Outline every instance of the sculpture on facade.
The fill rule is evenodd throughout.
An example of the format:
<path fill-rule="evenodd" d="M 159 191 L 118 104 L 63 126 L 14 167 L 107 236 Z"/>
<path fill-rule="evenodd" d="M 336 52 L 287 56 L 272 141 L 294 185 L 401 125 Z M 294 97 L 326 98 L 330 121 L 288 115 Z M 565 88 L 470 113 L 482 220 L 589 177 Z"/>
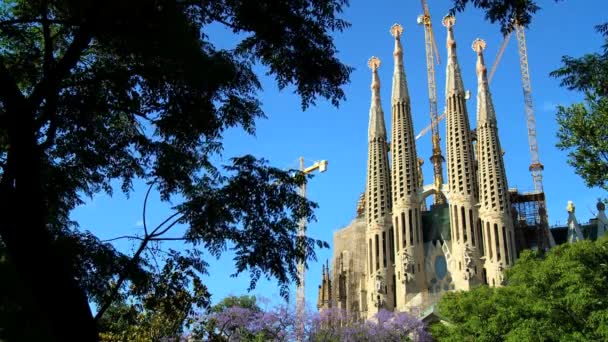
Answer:
<path fill-rule="evenodd" d="M 463 258 L 465 263 L 464 268 L 465 276 L 464 274 L 464 279 L 467 280 L 471 279 L 474 276 L 475 272 L 475 266 L 474 257 L 475 249 L 469 243 L 465 243 L 464 252 L 463 250 L 464 256 Z"/>
<path fill-rule="evenodd" d="M 406 283 L 414 279 L 414 274 L 413 276 L 412 270 L 415 264 L 413 257 L 408 252 L 404 250 L 402 254 L 401 255 L 401 260 L 403 276 L 402 283 Z"/>

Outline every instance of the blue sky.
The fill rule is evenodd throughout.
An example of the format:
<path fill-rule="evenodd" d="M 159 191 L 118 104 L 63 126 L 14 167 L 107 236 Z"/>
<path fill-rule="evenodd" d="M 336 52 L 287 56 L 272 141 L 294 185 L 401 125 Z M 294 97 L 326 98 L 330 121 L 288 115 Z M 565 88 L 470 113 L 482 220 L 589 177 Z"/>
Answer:
<path fill-rule="evenodd" d="M 414 126 L 417 133 L 429 124 L 427 85 L 423 28 L 416 24 L 416 18 L 421 12 L 420 1 L 396 1 L 378 0 L 373 2 L 353 1 L 342 16 L 353 25 L 347 31 L 334 35 L 341 61 L 355 68 L 349 84 L 345 86 L 347 99 L 337 109 L 325 101 L 318 101 L 317 105 L 302 113 L 299 99 L 290 87 L 279 92 L 272 77 L 264 76 L 264 68 L 259 68 L 264 90 L 259 95 L 268 119 L 257 122 L 257 136 L 249 136 L 241 130 L 230 130 L 225 136 L 225 151 L 219 159 L 226 161 L 231 157 L 246 154 L 267 158 L 275 167 L 298 168 L 298 156 L 304 156 L 307 166 L 316 160 L 329 160 L 328 172 L 314 176 L 308 186 L 308 196 L 321 206 L 316 213 L 318 220 L 308 225 L 308 235 L 333 243 L 333 232 L 348 224 L 354 218 L 357 199 L 364 188 L 366 174 L 367 132 L 371 75 L 366 63 L 371 55 L 379 56 L 383 63 L 379 70 L 382 100 L 387 123 L 390 128 L 390 93 L 393 64 L 393 40 L 388 31 L 393 23 L 403 24 L 405 31 L 402 38 L 405 68 L 411 97 Z M 560 60 L 563 55 L 577 56 L 599 50 L 601 37 L 592 27 L 607 20 L 608 4 L 605 0 L 591 0 L 583 1 L 567 0 L 562 2 L 542 1 L 542 8 L 527 31 L 528 52 L 537 124 L 540 159 L 545 164 L 544 181 L 550 224 L 564 223 L 567 217 L 565 209 L 568 199 L 576 203 L 578 220 L 585 223 L 592 215 L 597 198 L 607 196 L 601 189 L 588 189 L 566 162 L 567 154 L 555 148 L 556 138 L 555 105 L 581 101 L 582 95 L 559 87 L 559 82 L 547 75 L 561 65 Z M 516 40 L 514 36 L 505 52 L 491 85 L 507 172 L 509 186 L 529 191 L 533 186 L 528 169 L 530 160 Z M 103 239 L 141 232 L 141 210 L 146 188 L 143 183 L 137 183 L 128 199 L 117 191 L 113 197 L 98 195 L 74 211 L 72 217 L 80 223 L 82 228 L 90 230 Z M 459 14 L 454 28 L 460 64 L 466 88 L 476 94 L 475 54 L 471 49 L 471 43 L 478 37 L 487 41 L 485 57 L 489 69 L 502 42 L 498 26 L 485 21 L 482 12 L 471 8 Z M 208 258 L 210 275 L 205 277 L 214 302 L 230 294 L 244 294 L 249 284 L 248 273 L 235 278 L 230 277 L 234 269 L 229 252 L 220 259 Z M 444 107 L 445 63 L 445 30 L 440 20 L 450 7 L 451 1 L 428 1 L 442 63 L 436 67 L 439 110 Z M 306 298 L 311 308 L 315 307 L 322 263 L 331 258 L 332 250 L 318 250 L 318 261 L 310 263 L 306 278 Z M 148 225 L 157 224 L 170 214 L 170 205 L 161 203 L 157 196 L 153 195 L 148 210 Z M 418 154 L 426 159 L 423 169 L 426 184 L 432 181 L 430 134 L 417 141 Z M 232 47 L 236 39 L 217 25 L 208 31 L 216 47 L 227 48 Z M 253 293 L 278 301 L 278 288 L 273 280 L 261 280 Z M 473 126 L 476 110 L 475 95 L 467 103 Z M 133 246 L 124 241 L 116 244 L 123 252 L 132 252 Z M 439 128 L 443 137 L 446 128 L 443 122 Z"/>

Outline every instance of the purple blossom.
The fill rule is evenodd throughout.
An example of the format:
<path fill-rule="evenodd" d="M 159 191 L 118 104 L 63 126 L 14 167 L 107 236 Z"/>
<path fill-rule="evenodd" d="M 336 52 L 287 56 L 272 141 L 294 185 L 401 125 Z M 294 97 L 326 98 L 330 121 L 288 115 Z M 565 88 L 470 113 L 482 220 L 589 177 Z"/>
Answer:
<path fill-rule="evenodd" d="M 401 341 L 405 340 L 420 341 L 432 341 L 431 337 L 425 330 L 424 324 L 418 319 L 409 313 L 401 312 L 396 313 L 381 309 L 371 320 L 361 321 L 356 317 L 348 314 L 345 310 L 337 308 L 331 308 L 319 312 L 306 312 L 305 333 L 305 340 L 310 341 Z M 287 305 L 280 305 L 273 308 L 263 310 L 238 307 L 231 307 L 204 317 L 202 321 L 214 323 L 206 326 L 212 331 L 207 331 L 206 336 L 221 336 L 229 341 L 237 341 L 258 338 L 267 341 L 290 341 L 295 339 L 296 317 L 295 310 Z"/>

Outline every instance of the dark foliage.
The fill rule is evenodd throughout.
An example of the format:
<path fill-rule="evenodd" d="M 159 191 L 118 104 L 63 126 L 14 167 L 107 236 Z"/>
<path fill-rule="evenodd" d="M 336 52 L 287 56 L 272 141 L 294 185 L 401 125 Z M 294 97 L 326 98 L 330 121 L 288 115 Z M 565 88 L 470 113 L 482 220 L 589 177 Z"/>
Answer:
<path fill-rule="evenodd" d="M 498 22 L 501 30 L 505 35 L 513 30 L 513 24 L 516 23 L 526 27 L 531 23 L 533 15 L 541 8 L 536 0 L 453 0 L 455 6 L 450 12 L 463 11 L 470 4 L 477 8 L 482 9 L 485 13 L 485 18 L 493 23 Z M 563 0 L 553 0 L 556 2 Z"/>
<path fill-rule="evenodd" d="M 248 156 L 234 159 L 225 171 L 211 160 L 222 151 L 222 136 L 227 128 L 240 127 L 252 135 L 255 131 L 255 120 L 264 117 L 257 95 L 261 87 L 252 65 L 263 64 L 282 89 L 291 84 L 302 99 L 303 109 L 322 97 L 336 104 L 345 97 L 341 88 L 352 70 L 338 61 L 330 32 L 343 30 L 349 25 L 338 17 L 347 0 L 320 1 L 298 0 L 232 1 L 136 0 L 132 1 L 12 0 L 0 3 L 0 234 L 20 287 L 49 324 L 50 340 L 97 340 L 88 301 L 108 304 L 119 296 L 144 295 L 155 282 L 150 264 L 141 253 L 164 239 L 176 222 L 137 239 L 142 242 L 140 254 L 125 256 L 68 222 L 69 212 L 87 196 L 114 191 L 113 182 L 120 181 L 122 191 L 128 193 L 135 178 L 153 183 L 163 199 L 183 198 L 172 218 L 189 226 L 185 236 L 171 236 L 195 247 L 206 247 L 214 256 L 229 248 L 236 249 L 236 272 L 251 271 L 253 287 L 260 276 L 276 276 L 284 292 L 287 282 L 295 280 L 295 262 L 314 255 L 313 245 L 324 245 L 315 240 L 297 241 L 294 230 L 300 218 L 312 219 L 313 204 L 295 195 L 305 177 L 268 167 L 266 163 Z M 216 49 L 207 29 L 213 23 L 224 25 L 241 39 L 233 50 Z M 55 315 L 59 306 L 65 308 L 66 315 Z"/>

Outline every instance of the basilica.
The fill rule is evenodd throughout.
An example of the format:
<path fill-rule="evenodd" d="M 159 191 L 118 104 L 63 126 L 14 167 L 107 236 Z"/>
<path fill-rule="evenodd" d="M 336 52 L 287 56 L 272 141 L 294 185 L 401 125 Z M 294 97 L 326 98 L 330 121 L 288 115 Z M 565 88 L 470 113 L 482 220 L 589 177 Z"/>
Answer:
<path fill-rule="evenodd" d="M 421 160 L 417 155 L 401 39 L 403 28 L 395 23 L 390 31 L 394 39 L 394 66 L 390 107 L 392 127 L 388 136 L 380 93 L 381 81 L 378 74 L 381 62 L 377 57 L 370 58 L 368 65 L 371 70 L 371 102 L 369 115 L 367 176 L 365 190 L 357 205 L 356 217 L 351 224 L 334 233 L 333 256 L 331 264 L 323 268 L 322 283 L 319 287 L 318 309 L 335 307 L 344 309 L 350 314 L 363 319 L 372 317 L 381 309 L 401 311 L 423 310 L 435 303 L 444 292 L 454 290 L 467 290 L 479 284 L 499 286 L 503 283 L 504 270 L 512 265 L 516 258 L 516 219 L 513 215 L 495 112 L 489 87 L 483 52 L 486 43 L 478 38 L 471 45 L 477 57 L 477 100 L 476 129 L 472 132 L 465 101 L 469 98 L 464 89 L 457 55 L 453 16 L 447 16 L 442 20 L 447 32 L 447 57 L 445 93 L 447 181 L 425 186 L 422 181 Z M 425 203 L 428 196 L 435 196 L 434 204 L 427 208 Z"/>

